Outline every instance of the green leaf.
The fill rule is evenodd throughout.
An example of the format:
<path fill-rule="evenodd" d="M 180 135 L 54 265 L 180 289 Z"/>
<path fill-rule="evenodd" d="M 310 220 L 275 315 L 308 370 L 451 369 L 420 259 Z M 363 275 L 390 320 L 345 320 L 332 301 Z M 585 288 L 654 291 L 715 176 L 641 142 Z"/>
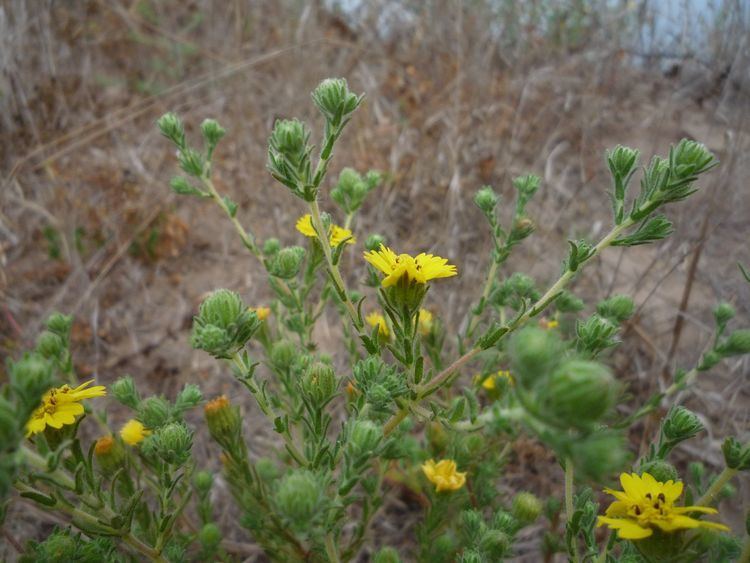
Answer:
<path fill-rule="evenodd" d="M 635 232 L 629 235 L 617 239 L 612 242 L 612 246 L 633 246 L 651 243 L 666 238 L 674 232 L 673 225 L 665 216 L 660 214 L 653 217 L 647 221 L 643 222 Z"/>
<path fill-rule="evenodd" d="M 32 491 L 25 491 L 20 493 L 20 497 L 28 498 L 38 503 L 48 507 L 53 507 L 57 504 L 57 500 L 53 497 L 45 495 L 44 494 Z"/>

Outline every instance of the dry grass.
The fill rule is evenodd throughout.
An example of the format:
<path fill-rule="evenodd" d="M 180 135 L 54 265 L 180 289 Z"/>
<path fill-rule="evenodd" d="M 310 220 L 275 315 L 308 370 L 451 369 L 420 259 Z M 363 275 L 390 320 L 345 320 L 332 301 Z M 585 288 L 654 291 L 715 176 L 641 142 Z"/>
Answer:
<path fill-rule="evenodd" d="M 265 140 L 275 118 L 297 116 L 321 128 L 307 95 L 324 76 L 344 76 L 368 97 L 334 159 L 333 174 L 345 165 L 388 172 L 386 187 L 366 208 L 355 230 L 362 236 L 377 230 L 403 251 L 437 249 L 460 265 L 462 277 L 439 288 L 430 304 L 455 328 L 481 282 L 490 247 L 470 198 L 479 184 L 492 184 L 510 202 L 512 175 L 531 171 L 544 177 L 543 191 L 530 208 L 539 232 L 512 256 L 507 271 L 526 271 L 544 285 L 557 273 L 567 237 L 595 238 L 609 220 L 604 150 L 620 143 L 640 148 L 647 157 L 685 136 L 704 141 L 724 161 L 699 196 L 668 211 L 678 227 L 676 235 L 660 245 L 611 252 L 579 279 L 573 291 L 593 298 L 619 291 L 635 294 L 639 309 L 613 362 L 637 399 L 663 386 L 662 371 L 692 365 L 709 336 L 711 307 L 720 298 L 735 303 L 741 324 L 750 325 L 750 287 L 742 283 L 735 262 L 750 263 L 746 221 L 750 214 L 745 178 L 750 174 L 748 21 L 737 14 L 706 35 L 708 48 L 700 57 L 665 58 L 648 39 L 628 43 L 628 30 L 643 29 L 653 7 L 646 3 L 636 12 L 590 12 L 579 25 L 563 20 L 559 30 L 542 33 L 542 23 L 519 23 L 513 13 L 490 14 L 485 3 L 427 2 L 409 12 L 388 1 L 369 2 L 353 17 L 318 2 L 125 2 L 30 3 L 10 0 L 0 4 L 0 164 L 3 169 L 0 218 L 0 354 L 13 357 L 32 342 L 43 319 L 54 309 L 76 314 L 75 340 L 78 369 L 107 383 L 130 372 L 144 391 L 172 395 L 186 381 L 198 382 L 207 394 L 238 391 L 212 360 L 190 349 L 186 337 L 200 295 L 218 286 L 230 287 L 259 305 L 270 297 L 259 265 L 247 256 L 216 208 L 171 194 L 166 183 L 174 168 L 173 155 L 152 124 L 164 110 L 178 111 L 194 127 L 205 117 L 214 116 L 229 129 L 215 162 L 217 185 L 240 204 L 240 219 L 262 238 L 274 235 L 289 243 L 297 238 L 291 226 L 302 208 L 265 173 Z M 681 400 L 705 416 L 709 433 L 683 447 L 680 455 L 720 467 L 718 446 L 724 435 L 746 433 L 748 418 L 747 360 L 717 368 Z M 543 494 L 559 492 L 559 479 L 547 455 L 531 441 L 516 452 L 503 489 L 528 488 Z M 374 534 L 393 544 L 409 544 L 409 529 L 418 510 L 395 489 Z M 15 504 L 6 530 L 19 538 L 43 533 L 28 505 Z M 247 403 L 254 454 L 275 447 L 271 430 L 255 420 Z M 338 336 L 332 311 L 319 328 L 322 343 L 333 350 Z M 206 440 L 197 441 L 201 459 L 212 460 L 217 453 Z M 640 426 L 633 433 L 633 448 L 644 447 L 648 436 Z M 538 534 L 523 542 L 521 552 L 534 553 Z M 344 268 L 353 273 L 359 266 L 355 252 Z M 725 506 L 739 519 L 739 500 Z M 747 483 L 741 483 L 741 498 L 748 498 Z"/>

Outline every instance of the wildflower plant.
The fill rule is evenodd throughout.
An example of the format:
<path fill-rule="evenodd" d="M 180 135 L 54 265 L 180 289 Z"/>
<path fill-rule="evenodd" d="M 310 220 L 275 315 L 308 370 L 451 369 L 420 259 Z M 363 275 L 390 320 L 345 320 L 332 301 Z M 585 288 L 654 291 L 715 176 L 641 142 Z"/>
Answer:
<path fill-rule="evenodd" d="M 712 476 L 697 462 L 681 475 L 668 459 L 677 446 L 706 430 L 695 413 L 673 404 L 676 392 L 689 391 L 701 375 L 729 357 L 750 353 L 750 331 L 733 327 L 734 308 L 722 303 L 715 310 L 715 336 L 697 365 L 676 372 L 670 386 L 636 406 L 607 362 L 635 308 L 631 297 L 617 294 L 592 305 L 593 314 L 583 314 L 587 304 L 569 290 L 576 276 L 608 248 L 650 244 L 673 234 L 664 209 L 689 197 L 717 160 L 701 143 L 684 139 L 645 166 L 637 192 L 632 186 L 640 161 L 639 151 L 619 145 L 605 155 L 611 177 L 612 227 L 597 241 L 570 239 L 559 277 L 545 288 L 524 273 L 507 271 L 508 257 L 535 231 L 530 204 L 543 184 L 531 173 L 514 179 L 515 199 L 508 212 L 491 186 L 480 187 L 473 200 L 487 225 L 492 250 L 484 282 L 460 327 L 454 330 L 424 303 L 427 292 L 446 292 L 462 270 L 460 259 L 434 254 L 427 239 L 421 252 L 397 254 L 401 242 L 358 230 L 357 214 L 387 176 L 344 168 L 336 180 L 328 177 L 330 161 L 363 99 L 342 79 L 325 79 L 311 96 L 325 123 L 320 135 L 299 119 L 277 120 L 268 140 L 267 167 L 274 180 L 307 208 L 295 222 L 298 243 L 286 246 L 273 237 L 262 241 L 243 225 L 239 207 L 212 182 L 213 158 L 227 132 L 215 119 L 201 123 L 202 147 L 192 144 L 180 119 L 170 112 L 158 120 L 159 131 L 175 146 L 180 173 L 169 182 L 175 193 L 212 202 L 226 215 L 246 249 L 265 271 L 273 298 L 268 304 L 248 303 L 235 290 L 218 288 L 204 298 L 193 320 L 190 345 L 212 357 L 250 393 L 252 407 L 278 437 L 279 448 L 264 451 L 244 427 L 241 403 L 224 395 L 205 399 L 197 385 L 189 384 L 173 397 L 141 395 L 133 378 L 125 375 L 107 387 L 78 379 L 70 349 L 70 317 L 53 314 L 34 348 L 8 365 L 9 380 L 0 397 L 1 464 L 0 491 L 5 498 L 13 487 L 23 498 L 63 515 L 70 525 L 29 546 L 29 557 L 55 553 L 71 561 L 84 553 L 113 560 L 237 560 L 228 530 L 218 525 L 215 486 L 219 481 L 236 503 L 244 533 L 274 561 L 354 561 L 369 553 L 374 561 L 498 561 L 515 556 L 517 539 L 526 526 L 547 527 L 539 548 L 547 559 L 560 550 L 572 561 L 700 561 L 735 556 L 744 540 L 743 557 L 750 557 L 750 541 L 733 536 L 715 506 L 735 476 L 750 469 L 750 446 L 729 435 L 724 443 L 725 470 Z M 515 441 L 529 435 L 553 453 L 561 468 L 564 496 L 541 499 L 531 490 L 509 494 L 502 480 Z M 424 509 L 410 548 L 399 554 L 388 538 L 373 538 L 372 524 L 395 489 L 408 491 Z M 201 413 L 222 468 L 217 473 L 193 452 L 196 414 L 185 417 L 193 408 Z M 314 330 L 320 317 L 338 314 L 343 346 L 331 357 L 321 351 Z M 636 459 L 627 441 L 627 430 L 647 417 L 655 421 L 664 413 L 645 453 Z M 114 398 L 129 414 L 115 426 L 103 405 Z M 345 252 L 360 262 L 357 271 L 342 270 Z M 319 202 L 330 199 L 337 207 L 323 211 Z"/>

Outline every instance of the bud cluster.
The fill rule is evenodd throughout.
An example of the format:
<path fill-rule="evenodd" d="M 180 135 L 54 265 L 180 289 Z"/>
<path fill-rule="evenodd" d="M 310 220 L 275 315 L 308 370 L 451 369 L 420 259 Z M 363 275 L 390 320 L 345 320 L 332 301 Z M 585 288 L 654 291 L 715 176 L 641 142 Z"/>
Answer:
<path fill-rule="evenodd" d="M 237 293 L 224 289 L 213 291 L 201 304 L 198 315 L 194 317 L 194 322 L 191 340 L 193 347 L 203 350 L 217 358 L 230 358 L 241 350 L 260 327 L 260 322 L 255 312 L 248 309 Z"/>

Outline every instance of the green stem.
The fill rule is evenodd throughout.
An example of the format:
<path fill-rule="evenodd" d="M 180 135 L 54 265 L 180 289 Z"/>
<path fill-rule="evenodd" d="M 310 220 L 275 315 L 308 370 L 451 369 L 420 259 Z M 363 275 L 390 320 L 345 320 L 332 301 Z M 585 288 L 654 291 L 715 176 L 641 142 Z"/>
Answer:
<path fill-rule="evenodd" d="M 486 302 L 488 298 L 499 267 L 499 263 L 497 260 L 493 260 L 488 273 L 480 300 L 480 304 L 482 304 L 482 308 L 486 307 Z M 470 339 L 480 319 L 480 314 L 473 314 L 473 312 L 465 333 L 465 338 Z"/>
<path fill-rule="evenodd" d="M 574 511 L 574 501 L 573 497 L 574 493 L 574 466 L 571 458 L 566 458 L 564 463 L 565 469 L 565 498 L 566 520 L 568 525 L 570 525 Z M 573 550 L 572 557 L 573 563 L 579 563 L 580 559 L 578 551 L 577 537 L 572 537 L 572 544 Z"/>
<path fill-rule="evenodd" d="M 229 218 L 244 244 L 256 257 L 260 258 L 261 253 L 255 242 L 253 235 L 244 229 L 235 214 L 231 213 L 229 208 L 224 200 L 217 191 L 211 179 L 207 177 L 201 177 L 202 182 L 208 191 L 212 198 L 226 214 Z"/>
<path fill-rule="evenodd" d="M 325 542 L 326 552 L 328 559 L 330 563 L 340 563 L 340 559 L 338 551 L 336 547 L 334 538 L 333 533 L 328 533 L 325 538 Z"/>
<path fill-rule="evenodd" d="M 750 563 L 750 537 L 747 537 L 744 542 L 742 551 L 738 559 L 738 563 Z"/>
<path fill-rule="evenodd" d="M 261 391 L 253 379 L 245 377 L 241 380 L 250 391 L 259 407 L 268 420 L 275 426 L 275 421 L 278 416 L 271 405 L 267 402 Z M 293 440 L 291 435 L 288 429 L 281 435 L 290 454 L 300 466 L 307 467 L 309 463 L 304 454 L 300 452 Z M 248 369 L 238 352 L 232 356 L 232 361 L 243 376 L 248 373 Z"/>
<path fill-rule="evenodd" d="M 713 482 L 709 488 L 695 503 L 696 506 L 710 506 L 715 502 L 717 497 L 726 483 L 732 479 L 737 474 L 738 470 L 726 467 Z"/>
<path fill-rule="evenodd" d="M 333 263 L 333 256 L 332 251 L 321 216 L 317 200 L 312 200 L 309 204 L 313 224 L 315 229 L 319 236 L 317 237 L 323 251 L 328 269 L 337 291 L 343 301 L 351 321 L 356 331 L 360 334 L 364 325 L 360 320 L 356 309 L 351 301 L 339 269 L 337 265 Z"/>

